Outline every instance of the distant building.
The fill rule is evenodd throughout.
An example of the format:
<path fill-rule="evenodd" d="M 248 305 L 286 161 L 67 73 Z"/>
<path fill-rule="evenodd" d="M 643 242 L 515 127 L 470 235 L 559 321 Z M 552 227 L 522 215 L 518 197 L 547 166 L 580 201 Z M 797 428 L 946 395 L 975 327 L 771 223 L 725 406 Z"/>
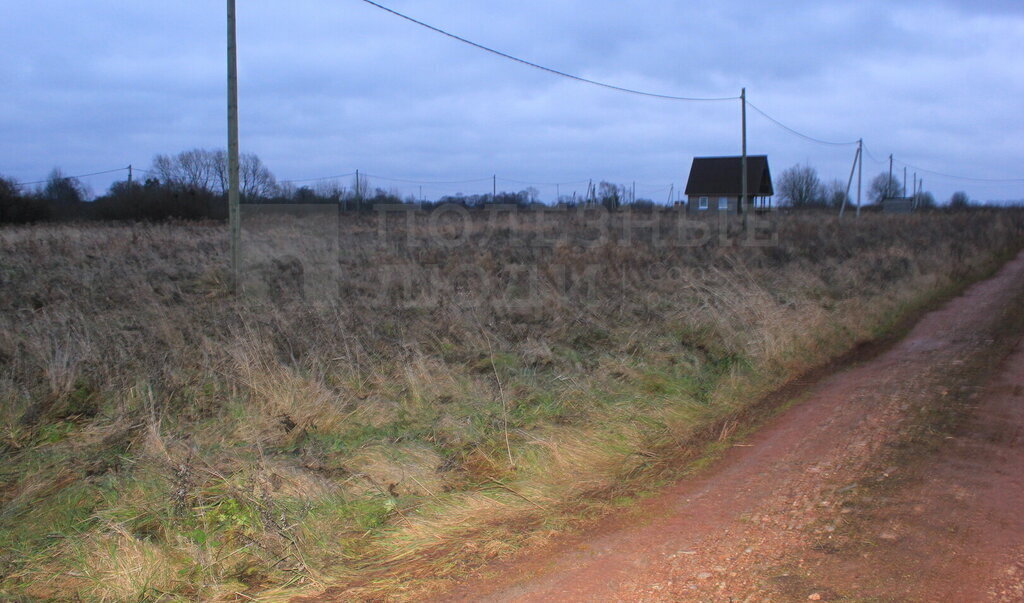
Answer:
<path fill-rule="evenodd" d="M 882 209 L 884 213 L 911 213 L 914 208 L 913 198 L 909 197 L 891 197 L 882 200 Z"/>
<path fill-rule="evenodd" d="M 685 191 L 688 212 L 695 213 L 705 212 L 709 213 L 722 212 L 739 213 L 740 201 L 742 194 L 742 156 L 729 156 L 725 157 L 694 157 Z M 767 157 L 763 155 L 747 156 L 747 207 L 758 210 L 770 208 L 774 191 Z"/>

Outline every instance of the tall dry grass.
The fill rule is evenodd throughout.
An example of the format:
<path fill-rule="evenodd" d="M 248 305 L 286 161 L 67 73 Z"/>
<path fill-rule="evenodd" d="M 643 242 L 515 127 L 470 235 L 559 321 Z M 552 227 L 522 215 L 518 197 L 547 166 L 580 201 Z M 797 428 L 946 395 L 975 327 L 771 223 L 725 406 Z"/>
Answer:
<path fill-rule="evenodd" d="M 500 558 L 633 492 L 677 475 L 704 442 L 728 435 L 751 403 L 801 372 L 881 333 L 907 312 L 979 275 L 1021 247 L 1024 215 L 1011 210 L 838 221 L 827 216 L 782 216 L 760 228 L 757 245 L 736 237 L 737 225 L 689 222 L 672 213 L 626 215 L 595 212 L 391 214 L 357 219 L 322 208 L 259 208 L 244 216 L 244 294 L 231 296 L 224 229 L 215 225 L 55 225 L 0 229 L 0 592 L 12 596 L 126 598 L 268 596 L 348 581 L 363 586 L 350 594 L 405 593 L 412 578 L 424 583 L 463 572 L 467 558 Z"/>

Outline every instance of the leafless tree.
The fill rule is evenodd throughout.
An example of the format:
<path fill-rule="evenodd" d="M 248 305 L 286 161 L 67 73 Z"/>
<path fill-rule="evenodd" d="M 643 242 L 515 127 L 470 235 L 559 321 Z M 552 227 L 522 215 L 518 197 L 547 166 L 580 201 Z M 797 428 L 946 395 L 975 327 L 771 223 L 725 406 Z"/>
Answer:
<path fill-rule="evenodd" d="M 215 192 L 223 192 L 224 188 L 218 165 L 217 152 L 198 148 L 178 153 L 173 156 L 159 154 L 154 157 L 152 165 L 152 171 L 156 172 L 160 180 L 166 185 Z"/>
<path fill-rule="evenodd" d="M 824 188 L 815 168 L 798 164 L 785 170 L 779 180 L 779 193 L 781 201 L 793 207 L 806 207 L 823 205 L 825 201 Z"/>
<path fill-rule="evenodd" d="M 227 155 L 224 150 L 197 149 L 181 152 L 174 156 L 158 155 L 154 157 L 152 170 L 157 173 L 161 181 L 167 185 L 207 191 L 217 194 L 224 194 L 228 187 Z M 246 153 L 240 155 L 239 172 L 240 193 L 243 199 L 265 198 L 277 195 L 279 190 L 275 177 L 256 154 Z"/>
<path fill-rule="evenodd" d="M 90 197 L 89 189 L 76 178 L 65 176 L 60 168 L 54 168 L 50 173 L 46 181 L 37 191 L 37 196 L 56 205 L 74 205 L 83 201 Z"/>
<path fill-rule="evenodd" d="M 834 207 L 841 207 L 845 201 L 848 205 L 850 203 L 849 194 L 848 196 L 846 184 L 840 180 L 835 179 L 829 182 L 824 189 L 824 198 L 827 205 Z"/>
<path fill-rule="evenodd" d="M 868 198 L 874 203 L 879 203 L 886 198 L 894 197 L 901 194 L 902 184 L 895 176 L 891 176 L 886 172 L 881 173 L 872 180 L 868 192 Z"/>
<path fill-rule="evenodd" d="M 964 191 L 957 191 L 950 197 L 949 206 L 952 209 L 966 209 L 970 204 L 970 198 Z"/>

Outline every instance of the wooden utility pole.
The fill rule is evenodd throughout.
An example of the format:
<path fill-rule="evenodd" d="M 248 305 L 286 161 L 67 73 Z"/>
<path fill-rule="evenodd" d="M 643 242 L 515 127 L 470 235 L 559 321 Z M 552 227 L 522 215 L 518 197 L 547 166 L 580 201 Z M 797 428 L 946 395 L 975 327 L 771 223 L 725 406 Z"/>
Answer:
<path fill-rule="evenodd" d="M 239 288 L 240 243 L 239 172 L 238 110 L 237 89 L 236 28 L 235 7 L 235 0 L 227 0 L 228 103 L 228 173 L 229 185 L 228 194 L 231 265 L 233 290 L 237 292 Z"/>
<path fill-rule="evenodd" d="M 356 209 L 357 213 L 361 211 L 362 191 L 361 193 L 360 174 L 357 168 L 355 176 L 355 185 Z"/>
<path fill-rule="evenodd" d="M 127 168 L 128 172 L 127 182 L 128 186 L 128 190 L 130 191 L 132 187 L 133 174 L 132 171 L 132 166 L 130 163 Z"/>
<path fill-rule="evenodd" d="M 492 175 L 492 203 L 497 201 L 496 200 L 496 175 Z"/>
<path fill-rule="evenodd" d="M 893 178 L 892 172 L 893 170 L 893 154 L 890 154 L 889 159 L 889 175 L 888 180 L 886 186 L 886 198 L 891 198 L 893 191 L 891 190 L 891 186 Z"/>
<path fill-rule="evenodd" d="M 905 199 L 907 196 L 906 194 L 907 190 L 907 169 L 908 168 L 904 167 L 903 188 L 903 193 L 902 195 Z"/>
<path fill-rule="evenodd" d="M 842 202 L 839 214 L 839 218 L 844 217 L 845 209 L 849 197 L 853 179 L 856 169 L 860 160 L 860 156 L 861 150 L 859 145 L 853 162 L 851 166 L 851 172 Z"/>
<path fill-rule="evenodd" d="M 746 203 L 748 191 L 747 188 L 747 137 L 746 114 L 746 100 L 745 87 L 741 91 L 741 103 L 742 141 L 741 172 L 741 196 L 739 204 L 739 210 L 743 217 L 743 221 L 744 229 L 746 229 L 749 223 L 747 212 Z"/>
<path fill-rule="evenodd" d="M 858 140 L 858 154 L 859 158 L 858 165 L 858 177 L 857 200 L 856 216 L 860 217 L 861 203 L 862 173 L 863 155 L 863 140 L 862 138 Z"/>

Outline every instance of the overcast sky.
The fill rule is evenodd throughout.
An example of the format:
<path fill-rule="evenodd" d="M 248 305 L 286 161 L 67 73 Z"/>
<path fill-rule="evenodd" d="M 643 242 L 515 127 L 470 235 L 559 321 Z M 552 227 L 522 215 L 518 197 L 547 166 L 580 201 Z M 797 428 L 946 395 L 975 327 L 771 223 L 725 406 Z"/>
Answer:
<path fill-rule="evenodd" d="M 793 128 L 822 140 L 849 141 L 862 137 L 871 156 L 865 162 L 865 182 L 884 169 L 892 152 L 902 180 L 902 161 L 931 171 L 990 179 L 1024 178 L 1024 3 L 1019 0 L 890 1 L 713 0 L 612 2 L 604 0 L 383 0 L 386 5 L 489 46 L 564 71 L 618 85 L 679 96 L 736 96 L 745 85 L 750 102 Z M 279 179 L 307 179 L 362 170 L 374 185 L 419 194 L 418 185 L 387 181 L 381 177 L 433 182 L 499 178 L 499 189 L 518 190 L 530 183 L 563 183 L 559 192 L 584 194 L 588 178 L 637 185 L 637 196 L 666 201 L 670 185 L 684 186 L 692 156 L 740 153 L 740 101 L 712 103 L 673 102 L 623 94 L 564 79 L 490 55 L 404 21 L 358 0 L 238 1 L 241 150 L 258 154 Z M 6 2 L 0 28 L 0 174 L 26 182 L 42 179 L 54 165 L 73 175 L 127 166 L 149 167 L 154 154 L 226 146 L 224 1 L 136 2 L 50 0 L 43 2 Z M 775 177 L 794 163 L 811 163 L 825 180 L 848 177 L 855 147 L 814 145 L 749 112 L 749 153 L 767 154 Z M 1024 182 L 982 183 L 923 173 L 926 188 L 943 201 L 957 189 L 977 199 L 1024 199 Z M 488 182 L 424 185 L 424 196 L 490 191 Z M 98 194 L 123 173 L 83 179 Z M 536 185 L 546 200 L 554 197 L 555 187 Z"/>

